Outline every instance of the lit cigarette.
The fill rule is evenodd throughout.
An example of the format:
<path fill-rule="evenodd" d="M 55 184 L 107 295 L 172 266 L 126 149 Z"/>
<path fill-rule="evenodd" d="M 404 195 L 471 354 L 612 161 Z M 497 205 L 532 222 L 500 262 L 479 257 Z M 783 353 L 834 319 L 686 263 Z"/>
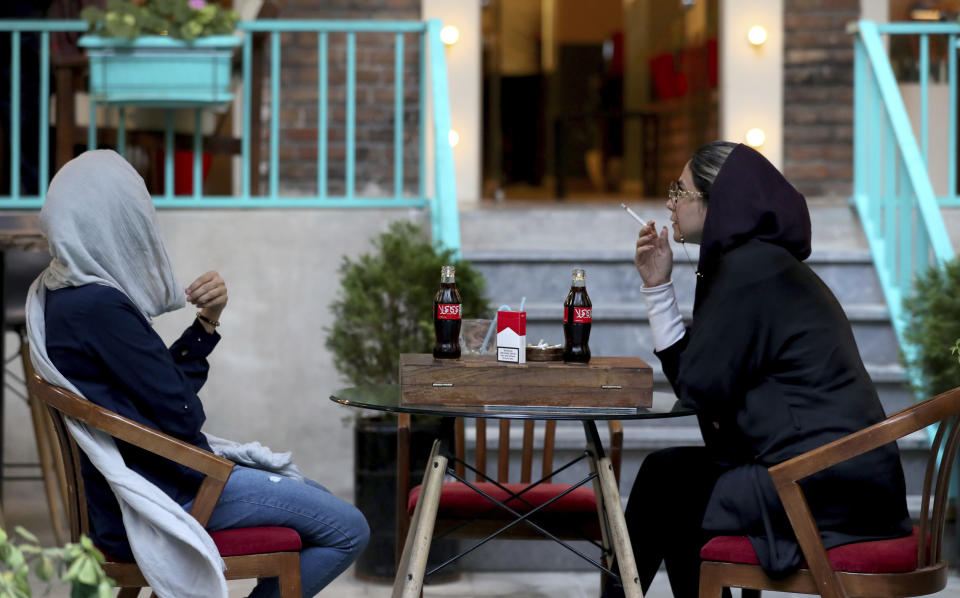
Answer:
<path fill-rule="evenodd" d="M 645 226 L 648 224 L 641 218 L 629 207 L 625 203 L 620 203 L 621 207 L 631 216 L 640 223 L 641 226 Z"/>

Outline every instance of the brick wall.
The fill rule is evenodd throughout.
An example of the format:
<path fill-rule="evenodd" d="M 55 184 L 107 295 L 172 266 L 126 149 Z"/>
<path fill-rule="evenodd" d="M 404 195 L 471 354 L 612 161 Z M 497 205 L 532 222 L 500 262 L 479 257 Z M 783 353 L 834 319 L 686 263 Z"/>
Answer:
<path fill-rule="evenodd" d="M 356 37 L 355 172 L 355 194 L 360 195 L 392 195 L 394 176 L 394 66 L 395 34 L 359 33 Z M 317 193 L 318 74 L 317 39 L 316 33 L 293 33 L 281 35 L 281 55 L 279 178 L 282 193 L 312 195 Z M 341 195 L 345 189 L 346 55 L 344 34 L 330 34 L 328 44 L 328 194 Z M 342 19 L 419 20 L 421 0 L 286 0 L 279 19 Z M 415 192 L 418 180 L 419 144 L 419 38 L 414 35 L 404 35 L 404 184 L 406 192 Z M 269 115 L 274 108 L 269 96 L 270 79 L 268 66 L 264 82 L 262 189 L 267 185 L 269 148 Z"/>
<path fill-rule="evenodd" d="M 849 195 L 852 187 L 853 96 L 853 39 L 845 31 L 846 24 L 860 17 L 860 0 L 784 0 L 784 122 L 785 176 L 807 197 Z"/>

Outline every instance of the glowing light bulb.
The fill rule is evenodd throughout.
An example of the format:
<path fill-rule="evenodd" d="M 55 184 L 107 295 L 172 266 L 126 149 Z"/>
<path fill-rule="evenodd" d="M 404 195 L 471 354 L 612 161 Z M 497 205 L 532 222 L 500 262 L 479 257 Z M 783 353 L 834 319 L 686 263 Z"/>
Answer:
<path fill-rule="evenodd" d="M 448 141 L 451 147 L 456 147 L 460 141 L 460 137 L 456 130 L 451 129 L 448 134 Z"/>
<path fill-rule="evenodd" d="M 458 28 L 452 25 L 448 25 L 441 28 L 440 37 L 444 44 L 448 45 L 453 45 L 458 41 L 460 36 Z"/>
<path fill-rule="evenodd" d="M 755 46 L 759 46 L 763 44 L 767 41 L 768 35 L 766 29 L 759 25 L 757 25 L 750 28 L 747 35 L 748 41 Z"/>
<path fill-rule="evenodd" d="M 748 145 L 755 148 L 762 146 L 765 141 L 765 132 L 759 128 L 752 128 L 746 132 L 745 138 Z"/>

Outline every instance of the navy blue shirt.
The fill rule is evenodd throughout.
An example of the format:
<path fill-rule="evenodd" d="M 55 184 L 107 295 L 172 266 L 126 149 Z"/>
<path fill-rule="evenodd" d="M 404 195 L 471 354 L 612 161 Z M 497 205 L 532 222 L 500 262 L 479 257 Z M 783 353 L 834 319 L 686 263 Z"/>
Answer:
<path fill-rule="evenodd" d="M 211 449 L 201 431 L 206 416 L 197 394 L 206 380 L 209 367 L 206 358 L 219 341 L 219 334 L 208 334 L 197 320 L 168 349 L 148 321 L 126 295 L 113 288 L 97 284 L 47 291 L 45 314 L 47 354 L 58 370 L 79 389 L 88 400 L 128 418 L 204 449 Z M 117 501 L 105 480 L 83 454 L 82 471 L 88 507 L 91 537 L 97 546 L 112 557 L 132 560 Z M 117 439 L 116 444 L 128 467 L 142 475 L 182 505 L 194 499 L 203 475 Z"/>

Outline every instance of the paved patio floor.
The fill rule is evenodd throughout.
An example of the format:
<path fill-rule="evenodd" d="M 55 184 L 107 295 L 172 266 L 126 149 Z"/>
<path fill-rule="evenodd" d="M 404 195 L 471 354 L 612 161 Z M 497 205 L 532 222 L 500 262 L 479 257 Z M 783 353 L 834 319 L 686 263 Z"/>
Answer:
<path fill-rule="evenodd" d="M 599 574 L 591 572 L 511 572 L 507 573 L 485 572 L 463 572 L 456 581 L 425 586 L 424 598 L 487 598 L 500 597 L 523 598 L 596 598 L 599 594 Z M 40 482 L 9 482 L 4 485 L 5 511 L 8 526 L 21 525 L 37 534 L 43 546 L 51 546 L 55 543 L 47 515 Z M 357 580 L 350 569 L 319 594 L 325 598 L 388 598 L 392 588 L 387 584 Z M 665 573 L 660 571 L 646 598 L 671 598 L 671 593 Z M 253 586 L 253 581 L 229 581 L 230 598 L 244 598 Z M 960 598 L 960 576 L 952 574 L 946 589 L 936 595 L 941 598 Z M 66 587 L 54 586 L 47 595 L 42 587 L 35 588 L 34 595 L 52 598 L 68 598 L 69 592 Z M 790 594 L 764 593 L 764 598 L 788 598 Z"/>

